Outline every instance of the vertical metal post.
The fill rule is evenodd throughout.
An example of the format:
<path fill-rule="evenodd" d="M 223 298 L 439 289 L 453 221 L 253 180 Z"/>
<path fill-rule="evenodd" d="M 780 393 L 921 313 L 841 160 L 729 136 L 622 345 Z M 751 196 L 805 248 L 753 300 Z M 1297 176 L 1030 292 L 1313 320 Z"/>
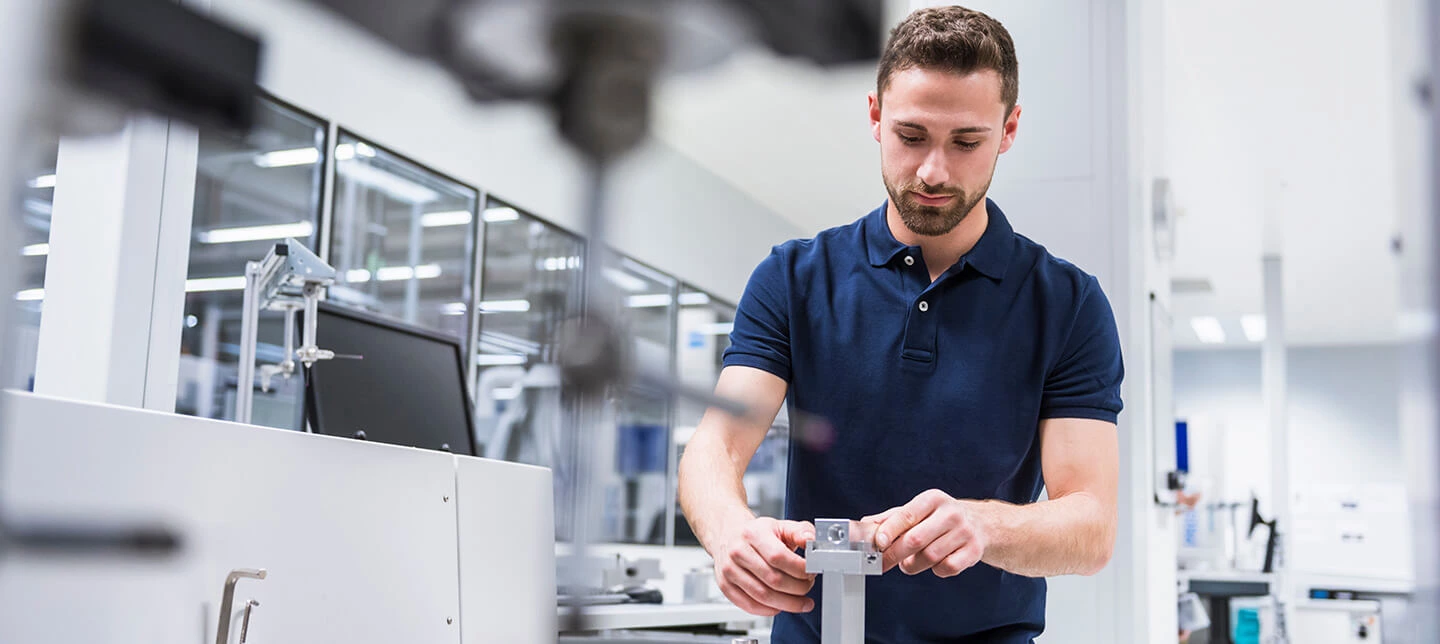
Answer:
<path fill-rule="evenodd" d="M 423 231 L 422 227 L 423 207 L 419 202 L 412 204 L 409 232 L 407 262 L 411 270 L 410 279 L 406 280 L 403 318 L 407 323 L 415 324 L 418 318 L 420 280 L 419 276 L 415 274 L 422 258 Z"/>
<path fill-rule="evenodd" d="M 822 612 L 822 644 L 865 644 L 865 575 L 830 573 L 821 575 L 823 599 Z"/>
<path fill-rule="evenodd" d="M 247 424 L 251 422 L 251 415 L 253 404 L 253 387 L 258 337 L 259 279 L 261 267 L 259 262 L 251 261 L 246 264 L 245 274 L 246 284 L 243 298 L 242 315 L 242 325 L 236 386 L 236 407 L 234 417 L 236 422 Z"/>
<path fill-rule="evenodd" d="M 1262 346 L 1262 389 L 1271 441 L 1273 511 L 1275 516 L 1276 550 L 1273 565 L 1272 595 L 1275 601 L 1275 643 L 1289 642 L 1287 627 L 1294 598 L 1289 583 L 1286 535 L 1293 528 L 1291 507 L 1290 446 L 1288 427 L 1286 329 L 1284 315 L 1282 243 L 1283 231 L 1282 182 L 1275 176 L 1269 180 L 1264 226 L 1262 269 L 1266 333 Z"/>

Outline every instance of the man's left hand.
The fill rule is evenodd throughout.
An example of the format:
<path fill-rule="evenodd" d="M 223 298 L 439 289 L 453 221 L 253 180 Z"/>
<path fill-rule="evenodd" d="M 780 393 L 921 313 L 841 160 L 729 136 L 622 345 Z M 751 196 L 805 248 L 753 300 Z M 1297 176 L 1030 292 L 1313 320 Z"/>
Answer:
<path fill-rule="evenodd" d="M 907 574 L 914 575 L 931 569 L 939 578 L 952 577 L 980 562 L 988 543 L 984 527 L 974 511 L 978 504 L 953 498 L 941 491 L 932 489 L 920 494 L 907 504 L 860 520 L 877 525 L 874 539 L 875 547 L 883 553 L 884 568 L 887 572 L 897 565 Z"/>

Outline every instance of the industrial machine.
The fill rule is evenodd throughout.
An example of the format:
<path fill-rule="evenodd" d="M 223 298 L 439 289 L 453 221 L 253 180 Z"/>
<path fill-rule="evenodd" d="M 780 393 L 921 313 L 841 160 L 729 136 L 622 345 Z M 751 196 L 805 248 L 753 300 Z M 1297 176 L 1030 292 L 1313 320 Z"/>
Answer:
<path fill-rule="evenodd" d="M 822 583 L 822 644 L 863 644 L 865 640 L 865 577 L 884 573 L 881 555 L 873 547 L 873 525 L 842 519 L 816 519 L 816 538 L 806 543 L 806 572 L 820 574 Z"/>

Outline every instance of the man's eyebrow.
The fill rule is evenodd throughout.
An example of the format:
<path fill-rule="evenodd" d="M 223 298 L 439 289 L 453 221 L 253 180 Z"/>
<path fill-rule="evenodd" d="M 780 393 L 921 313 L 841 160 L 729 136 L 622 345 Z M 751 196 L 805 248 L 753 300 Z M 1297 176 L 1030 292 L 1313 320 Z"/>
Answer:
<path fill-rule="evenodd" d="M 960 134 L 985 133 L 991 131 L 992 128 L 988 126 L 970 126 L 972 127 L 956 128 L 950 131 L 951 135 Z M 927 130 L 924 126 L 916 123 L 905 121 L 895 121 L 896 126 L 914 129 L 926 132 Z"/>

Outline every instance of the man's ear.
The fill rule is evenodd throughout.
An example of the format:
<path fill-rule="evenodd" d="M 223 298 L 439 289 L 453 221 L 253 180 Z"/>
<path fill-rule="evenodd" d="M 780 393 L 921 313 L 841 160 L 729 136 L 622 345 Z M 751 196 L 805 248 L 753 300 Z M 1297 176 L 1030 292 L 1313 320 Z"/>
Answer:
<path fill-rule="evenodd" d="M 867 97 L 868 105 L 868 111 L 873 138 L 878 142 L 880 141 L 880 120 L 881 106 L 876 92 L 873 91 L 868 93 Z"/>
<path fill-rule="evenodd" d="M 999 153 L 1004 153 L 1012 147 L 1018 131 L 1018 124 L 1022 109 L 1018 104 L 1012 109 L 1010 114 L 1005 121 L 1003 128 L 1003 133 Z"/>

